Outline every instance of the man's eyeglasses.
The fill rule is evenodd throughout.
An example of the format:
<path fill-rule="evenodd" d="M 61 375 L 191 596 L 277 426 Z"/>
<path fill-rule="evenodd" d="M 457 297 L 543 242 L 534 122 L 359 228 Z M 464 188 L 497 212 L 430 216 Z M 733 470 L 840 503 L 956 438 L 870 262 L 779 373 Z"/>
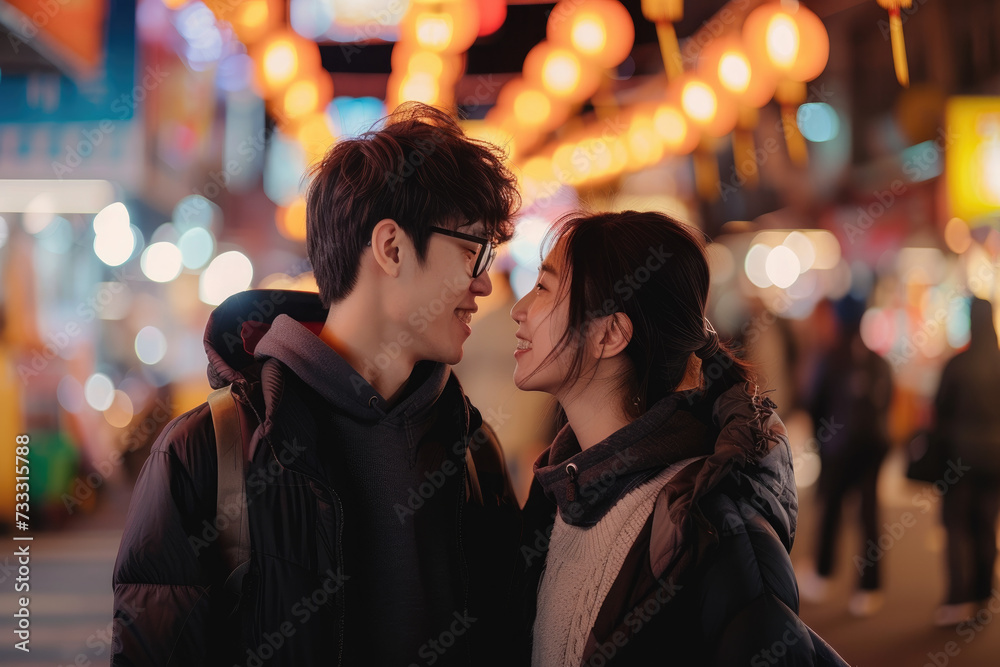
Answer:
<path fill-rule="evenodd" d="M 497 249 L 490 240 L 482 237 L 467 234 L 436 226 L 430 226 L 429 229 L 433 232 L 467 241 L 473 242 L 479 245 L 479 249 L 473 266 L 472 277 L 476 278 L 484 272 L 489 270 L 497 254 Z M 372 242 L 368 241 L 365 246 L 370 247 Z"/>
<path fill-rule="evenodd" d="M 436 226 L 430 226 L 429 229 L 434 232 L 444 235 L 463 240 L 473 242 L 479 245 L 479 250 L 474 263 L 471 277 L 476 278 L 489 269 L 495 258 L 497 250 L 491 241 L 482 237 L 467 234 Z"/>

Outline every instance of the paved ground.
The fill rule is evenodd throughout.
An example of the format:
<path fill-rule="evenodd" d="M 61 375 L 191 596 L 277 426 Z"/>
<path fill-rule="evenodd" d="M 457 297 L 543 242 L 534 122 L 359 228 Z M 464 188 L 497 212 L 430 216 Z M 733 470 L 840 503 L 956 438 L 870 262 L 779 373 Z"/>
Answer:
<path fill-rule="evenodd" d="M 962 630 L 932 628 L 929 619 L 943 592 L 942 535 L 938 525 L 939 504 L 932 495 L 930 504 L 913 500 L 925 487 L 903 483 L 897 461 L 889 461 L 883 475 L 881 524 L 901 523 L 905 512 L 912 514 L 916 522 L 901 533 L 897 527 L 892 545 L 882 555 L 887 601 L 881 613 L 860 621 L 845 611 L 856 571 L 850 558 L 860 539 L 850 530 L 842 542 L 839 566 L 829 601 L 821 605 L 802 604 L 801 617 L 826 639 L 853 665 L 877 667 L 983 667 L 1000 665 L 1000 623 L 991 623 L 995 615 L 987 609 L 981 616 L 982 623 Z M 128 494 L 120 491 L 105 502 L 99 512 L 62 532 L 37 534 L 31 548 L 31 651 L 27 654 L 14 649 L 13 625 L 18 595 L 14 593 L 14 543 L 9 535 L 0 536 L 0 665 L 6 667 L 107 665 L 109 660 L 112 599 L 110 581 Z M 793 555 L 797 568 L 806 567 L 812 554 L 815 514 L 810 492 L 801 493 L 800 529 Z M 1000 611 L 1000 593 L 994 607 Z"/>
<path fill-rule="evenodd" d="M 836 572 L 829 600 L 821 605 L 801 604 L 800 616 L 853 665 L 903 667 L 994 667 L 1000 664 L 1000 624 L 992 621 L 1000 615 L 987 608 L 980 612 L 979 622 L 956 629 L 934 628 L 930 620 L 934 609 L 943 597 L 945 584 L 944 557 L 944 533 L 939 522 L 940 502 L 929 486 L 909 483 L 903 479 L 901 459 L 891 457 L 884 467 L 879 489 L 881 504 L 880 521 L 888 548 L 881 557 L 886 603 L 880 612 L 868 619 L 856 619 L 847 612 L 847 603 L 857 579 L 857 570 L 852 560 L 861 542 L 855 521 L 843 535 Z M 815 509 L 810 491 L 800 492 L 801 510 L 797 541 L 792 553 L 797 569 L 801 571 L 810 562 L 815 538 Z M 902 526 L 908 512 L 915 520 L 910 527 Z M 845 517 L 857 517 L 855 507 L 845 511 Z M 992 607 L 1000 613 L 1000 591 Z"/>
<path fill-rule="evenodd" d="M 0 664 L 6 667 L 63 666 L 86 667 L 110 664 L 112 594 L 111 577 L 128 500 L 128 492 L 118 491 L 107 497 L 96 514 L 86 517 L 64 531 L 35 533 L 33 542 L 14 542 L 9 535 L 0 535 Z M 30 641 L 28 654 L 15 648 L 14 613 L 19 609 L 18 598 L 26 594 L 15 592 L 18 564 L 13 552 L 22 544 L 30 544 Z"/>

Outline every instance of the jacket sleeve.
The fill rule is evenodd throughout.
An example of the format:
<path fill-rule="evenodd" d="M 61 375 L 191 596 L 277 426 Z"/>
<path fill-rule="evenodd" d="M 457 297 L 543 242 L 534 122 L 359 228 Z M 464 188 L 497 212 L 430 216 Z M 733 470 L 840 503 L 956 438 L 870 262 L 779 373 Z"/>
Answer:
<path fill-rule="evenodd" d="M 801 621 L 793 611 L 774 595 L 765 593 L 754 600 L 738 613 L 727 625 L 721 637 L 712 664 L 720 666 L 737 665 L 748 665 L 752 667 L 799 667 L 828 666 L 847 667 L 847 663 L 823 640 Z"/>
<path fill-rule="evenodd" d="M 757 512 L 741 510 L 724 499 L 720 505 L 740 519 L 730 523 L 715 522 L 721 526 L 719 547 L 703 579 L 702 590 L 702 614 L 706 621 L 707 634 L 715 648 L 715 655 L 710 664 L 719 666 L 746 665 L 750 667 L 846 665 L 844 661 L 797 616 L 798 592 L 793 568 L 784 545 L 766 519 Z"/>
<path fill-rule="evenodd" d="M 113 574 L 114 604 L 112 666 L 205 665 L 207 631 L 210 620 L 209 585 L 211 581 L 214 532 L 216 470 L 214 436 L 207 406 L 203 405 L 171 422 L 155 442 L 134 489 Z"/>

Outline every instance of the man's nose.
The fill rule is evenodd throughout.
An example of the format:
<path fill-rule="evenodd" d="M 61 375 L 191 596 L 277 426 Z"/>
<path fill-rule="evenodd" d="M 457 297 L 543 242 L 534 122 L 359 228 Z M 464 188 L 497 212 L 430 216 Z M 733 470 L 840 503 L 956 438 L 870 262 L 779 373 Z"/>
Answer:
<path fill-rule="evenodd" d="M 480 276 L 474 278 L 470 286 L 470 291 L 471 291 L 478 296 L 488 296 L 492 293 L 493 285 L 488 271 L 484 271 Z"/>

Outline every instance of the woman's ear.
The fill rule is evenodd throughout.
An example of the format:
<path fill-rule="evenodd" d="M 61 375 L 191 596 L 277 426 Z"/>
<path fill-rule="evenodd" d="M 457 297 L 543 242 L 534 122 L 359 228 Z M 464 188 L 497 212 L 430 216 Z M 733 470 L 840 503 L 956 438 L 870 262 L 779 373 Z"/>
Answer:
<path fill-rule="evenodd" d="M 401 270 L 400 247 L 404 240 L 405 235 L 403 231 L 395 221 L 387 218 L 379 221 L 372 230 L 371 245 L 375 261 L 382 271 L 393 277 L 398 277 Z"/>
<path fill-rule="evenodd" d="M 594 329 L 597 338 L 594 353 L 596 358 L 612 358 L 624 350 L 630 342 L 633 332 L 633 325 L 628 315 L 622 312 L 617 312 L 600 319 L 604 320 L 602 327 L 599 323 Z"/>

